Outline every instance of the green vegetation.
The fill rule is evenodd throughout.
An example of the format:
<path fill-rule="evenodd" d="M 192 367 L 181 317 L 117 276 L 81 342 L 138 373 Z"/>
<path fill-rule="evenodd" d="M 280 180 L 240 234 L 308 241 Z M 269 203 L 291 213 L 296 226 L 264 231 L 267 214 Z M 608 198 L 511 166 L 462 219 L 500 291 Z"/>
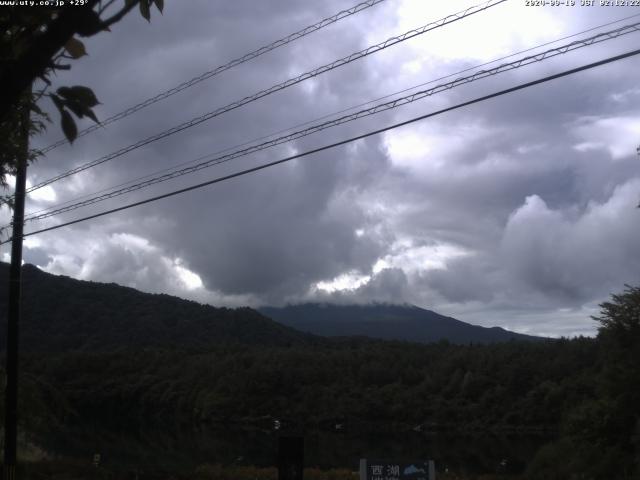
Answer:
<path fill-rule="evenodd" d="M 76 137 L 78 132 L 74 116 L 80 119 L 86 117 L 99 122 L 92 109 L 99 103 L 92 90 L 83 86 L 59 87 L 54 94 L 48 91 L 57 70 L 71 70 L 70 60 L 76 60 L 88 54 L 80 38 L 88 38 L 107 31 L 137 5 L 143 17 L 149 20 L 152 5 L 162 12 L 165 0 L 126 0 L 120 3 L 119 9 L 113 1 L 87 0 L 77 5 L 64 5 L 33 6 L 29 8 L 15 8 L 9 7 L 0 9 L 0 90 L 3 94 L 0 98 L 0 124 L 5 132 L 13 132 L 21 121 L 20 110 L 26 107 L 38 116 L 37 124 L 41 127 L 50 119 L 36 104 L 42 97 L 49 97 L 60 114 L 60 124 L 65 135 L 71 143 Z M 4 175 L 15 169 L 16 150 L 23 141 L 10 134 L 0 138 L 0 182 L 4 181 Z M 38 79 L 45 84 L 39 91 L 31 92 L 31 86 Z"/>
<path fill-rule="evenodd" d="M 57 402 L 38 400 L 39 405 L 57 405 L 66 411 L 65 420 L 84 422 L 89 418 L 107 424 L 150 426 L 159 425 L 233 424 L 249 427 L 270 427 L 273 417 L 290 426 L 327 429 L 340 422 L 352 429 L 410 429 L 417 426 L 432 431 L 500 429 L 514 431 L 556 431 L 563 418 L 586 396 L 596 399 L 592 382 L 598 349 L 593 340 L 580 340 L 535 344 L 508 343 L 492 346 L 454 346 L 445 343 L 425 346 L 377 341 L 341 341 L 311 346 L 270 347 L 239 345 L 214 346 L 198 350 L 158 349 L 130 349 L 114 352 L 77 352 L 43 356 L 36 354 L 25 355 L 22 362 L 43 396 L 59 395 Z"/>
<path fill-rule="evenodd" d="M 601 324 L 596 343 L 598 350 L 597 367 L 591 380 L 592 392 L 581 399 L 572 411 L 563 416 L 562 437 L 556 442 L 545 447 L 539 454 L 531 466 L 532 470 L 543 472 L 546 479 L 565 479 L 580 478 L 576 472 L 587 472 L 588 478 L 603 479 L 640 479 L 640 287 L 628 287 L 623 293 L 612 296 L 612 301 L 601 304 L 601 316 L 593 318 Z"/>
<path fill-rule="evenodd" d="M 89 425 L 94 429 L 162 429 L 225 428 L 230 431 L 272 429 L 277 418 L 286 432 L 332 431 L 338 423 L 347 432 L 413 431 L 469 434 L 489 431 L 547 435 L 555 438 L 519 469 L 526 478 L 563 479 L 639 479 L 640 427 L 640 290 L 632 287 L 603 304 L 598 337 L 534 342 L 510 342 L 487 345 L 454 345 L 444 342 L 426 345 L 352 338 L 323 339 L 285 328 L 249 309 L 215 309 L 165 296 L 143 294 L 132 289 L 53 277 L 28 266 L 25 271 L 25 287 L 42 293 L 27 297 L 20 397 L 23 427 L 26 432 L 48 432 Z M 212 467 L 197 474 L 205 478 L 219 478 L 221 472 Z"/>

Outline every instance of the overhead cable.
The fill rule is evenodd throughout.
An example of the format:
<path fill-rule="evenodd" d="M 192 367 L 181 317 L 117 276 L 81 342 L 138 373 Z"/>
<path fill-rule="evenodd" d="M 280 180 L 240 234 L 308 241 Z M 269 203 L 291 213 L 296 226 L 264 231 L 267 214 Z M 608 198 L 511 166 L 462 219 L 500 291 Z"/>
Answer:
<path fill-rule="evenodd" d="M 172 96 L 203 81 L 213 77 L 225 71 L 254 59 L 264 54 L 295 41 L 323 28 L 380 3 L 386 0 L 367 0 L 348 9 L 339 12 L 316 23 L 246 54 L 232 60 L 225 64 L 203 73 L 172 88 L 147 99 L 120 112 L 98 123 L 79 131 L 77 137 L 81 137 L 92 132 L 133 114 L 149 106 Z M 69 142 L 65 139 L 61 139 L 56 142 L 40 150 L 43 154 Z"/>
<path fill-rule="evenodd" d="M 213 155 L 219 155 L 275 136 L 329 118 L 354 110 L 394 96 L 414 90 L 418 88 L 480 68 L 525 53 L 596 30 L 640 16 L 640 14 L 634 14 L 569 35 L 525 49 L 449 74 L 380 97 L 327 114 L 303 122 L 287 128 L 222 149 L 210 154 L 203 155 L 191 160 L 186 161 L 170 167 L 155 171 L 97 191 L 75 197 L 55 205 L 28 213 L 27 217 L 32 217 L 44 212 L 77 202 L 82 199 L 91 197 L 123 187 L 161 174 L 175 170 L 179 167 L 190 165 L 209 158 Z"/>
<path fill-rule="evenodd" d="M 403 106 L 447 90 L 485 78 L 496 75 L 535 63 L 585 47 L 622 36 L 631 33 L 640 31 L 640 22 L 624 26 L 608 32 L 601 33 L 585 39 L 579 40 L 504 64 L 490 69 L 477 71 L 471 75 L 463 77 L 383 103 L 279 137 L 204 161 L 192 166 L 176 170 L 130 185 L 65 206 L 27 217 L 24 221 L 31 221 L 43 219 L 113 198 L 204 169 L 278 145 L 285 143 L 346 123 L 365 117 Z"/>
<path fill-rule="evenodd" d="M 27 233 L 22 236 L 26 237 L 58 229 L 75 224 L 125 210 L 198 189 L 252 173 L 296 159 L 304 157 L 369 137 L 432 117 L 491 99 L 553 80 L 617 61 L 640 54 L 640 48 L 632 51 L 578 67 L 502 90 L 423 115 L 379 129 L 324 146 L 293 155 L 268 163 L 217 178 L 184 188 L 101 212 L 49 227 Z M 0 245 L 8 243 L 11 239 L 0 242 Z"/>
<path fill-rule="evenodd" d="M 220 115 L 297 84 L 385 49 L 392 46 L 446 25 L 480 12 L 502 3 L 508 0 L 490 0 L 482 4 L 470 7 L 461 12 L 455 13 L 416 29 L 411 30 L 400 35 L 389 38 L 383 42 L 369 47 L 290 79 L 200 116 L 123 148 L 77 167 L 39 183 L 27 189 L 28 193 L 65 178 L 119 157 L 138 148 L 167 137 L 202 123 Z"/>

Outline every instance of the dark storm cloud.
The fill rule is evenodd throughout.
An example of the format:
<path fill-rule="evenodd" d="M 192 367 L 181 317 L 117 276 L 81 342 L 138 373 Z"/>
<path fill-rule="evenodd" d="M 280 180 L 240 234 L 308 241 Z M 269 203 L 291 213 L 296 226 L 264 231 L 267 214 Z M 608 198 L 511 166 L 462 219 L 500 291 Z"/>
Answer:
<path fill-rule="evenodd" d="M 357 237 L 354 230 L 366 225 L 366 218 L 349 191 L 340 187 L 343 183 L 358 179 L 361 166 L 353 163 L 366 163 L 369 169 L 384 168 L 384 158 L 376 149 L 363 146 L 362 158 L 345 162 L 340 152 L 325 153 L 303 162 L 258 174 L 253 178 L 224 185 L 169 205 L 167 214 L 176 217 L 176 231 L 194 230 L 193 234 L 166 239 L 164 243 L 179 254 L 191 268 L 199 273 L 208 287 L 228 293 L 248 292 L 273 295 L 303 294 L 313 282 L 332 277 L 351 269 L 367 269 L 382 254 L 384 246 L 371 237 Z M 185 215 L 184 208 L 192 202 L 199 202 L 201 207 Z"/>
<path fill-rule="evenodd" d="M 168 238 L 165 231 L 157 237 L 144 231 L 144 236 L 164 246 L 169 254 L 179 255 L 187 265 L 201 276 L 207 287 L 227 293 L 247 292 L 268 295 L 302 294 L 313 282 L 339 274 L 345 269 L 367 269 L 383 251 L 374 239 L 356 237 L 354 230 L 365 222 L 364 215 L 349 191 L 364 187 L 374 173 L 385 169 L 386 159 L 373 140 L 353 147 L 348 155 L 345 149 L 334 151 L 285 167 L 206 192 L 194 194 L 163 206 L 163 214 L 174 219 L 174 234 Z M 184 161 L 202 152 L 202 145 L 225 147 L 246 139 L 247 134 L 260 135 L 309 119 L 309 115 L 323 105 L 322 113 L 343 107 L 341 90 L 330 86 L 323 77 L 314 82 L 313 96 L 297 86 L 289 92 L 261 100 L 249 112 L 238 111 L 192 130 L 186 145 L 181 137 L 161 142 L 132 157 L 152 154 L 154 167 L 159 168 L 179 155 Z M 191 102 L 202 109 L 202 104 L 218 106 L 264 87 L 271 81 L 275 83 L 318 63 L 324 57 L 331 58 L 362 47 L 354 31 L 341 28 L 345 43 L 339 46 L 329 41 L 322 53 L 311 61 L 300 47 L 294 50 L 291 60 L 285 55 L 263 64 L 252 65 L 248 75 L 233 72 L 234 82 L 227 82 L 200 97 L 190 92 Z M 349 93 L 354 84 L 365 85 L 366 71 L 363 65 L 355 65 L 333 79 Z M 236 8 L 234 21 L 246 26 L 259 21 L 254 10 L 243 9 L 244 21 Z M 136 125 L 118 138 L 137 137 L 152 129 L 147 125 Z M 217 42 L 234 42 L 232 32 L 219 32 L 214 26 L 211 30 Z M 318 140 L 300 140 L 293 146 L 299 151 L 318 145 Z M 138 170 L 136 162 L 131 162 L 125 174 L 116 175 L 124 178 Z M 268 14 L 278 17 L 281 13 L 276 5 Z M 355 130 L 349 128 L 341 130 L 341 138 Z M 270 161 L 274 156 L 265 154 L 258 157 Z M 158 125 L 166 119 L 153 117 Z"/>
<path fill-rule="evenodd" d="M 626 183 L 640 175 L 632 146 L 623 158 L 614 159 L 606 144 L 592 151 L 580 151 L 574 147 L 581 141 L 574 128 L 575 119 L 595 115 L 604 116 L 633 111 L 638 97 L 630 98 L 631 104 L 621 106 L 612 101 L 612 91 L 633 91 L 634 79 L 615 76 L 621 67 L 616 67 L 606 75 L 598 73 L 581 76 L 574 81 L 554 84 L 544 89 L 532 90 L 438 119 L 439 130 L 455 132 L 459 125 L 479 122 L 491 129 L 491 135 L 464 140 L 468 148 L 446 157 L 446 168 L 416 168 L 413 176 L 400 175 L 388 178 L 387 193 L 408 207 L 408 213 L 394 225 L 397 233 L 463 245 L 475 254 L 449 261 L 447 269 L 429 271 L 410 280 L 415 299 L 421 287 L 443 296 L 446 301 L 461 304 L 472 302 L 488 305 L 537 310 L 548 308 L 576 307 L 604 298 L 627 282 L 637 283 L 637 260 L 640 255 L 633 239 L 639 234 L 636 204 L 639 193 L 637 182 Z M 620 85 L 611 88 L 612 77 L 621 79 Z M 452 102 L 465 98 L 465 94 L 458 92 Z M 423 163 L 438 160 L 425 155 Z M 523 328 L 515 316 L 514 325 Z"/>
<path fill-rule="evenodd" d="M 317 297 L 343 301 L 410 301 L 431 308 L 472 305 L 489 320 L 513 313 L 512 325 L 530 329 L 532 311 L 547 319 L 557 309 L 593 304 L 626 282 L 637 282 L 637 211 L 638 170 L 633 148 L 617 139 L 607 121 L 632 125 L 640 102 L 632 60 L 442 115 L 407 128 L 198 191 L 45 236 L 37 254 L 53 271 L 126 284 L 152 291 L 171 291 L 207 300 L 205 292 L 185 289 L 177 267 L 184 266 L 199 275 L 212 300 L 234 298 L 262 304 Z M 128 106 L 348 6 L 352 2 L 248 1 L 168 3 L 164 17 L 154 16 L 151 24 L 132 14 L 108 34 L 87 42 L 90 57 L 77 62 L 70 74 L 60 75 L 60 84 L 90 84 L 103 103 L 98 112 L 102 119 Z M 416 46 L 397 46 L 378 56 L 362 60 L 148 146 L 55 187 L 59 201 L 214 152 L 478 63 L 465 58 L 431 59 L 414 75 L 404 65 L 418 55 Z M 386 38 L 375 29 L 394 27 L 396 4 L 389 2 L 201 84 L 52 153 L 31 170 L 34 182 L 119 148 Z M 351 124 L 176 181 L 110 203 L 139 199 L 308 149 L 545 75 L 626 49 L 631 36 L 619 41 L 462 87 L 392 113 Z M 415 251 L 426 245 L 454 246 L 465 254 L 445 259 L 443 268 L 425 267 Z M 317 282 L 331 280 L 346 273 L 372 277 L 353 291 L 329 294 L 313 289 Z M 607 11 L 576 10 L 565 33 L 572 33 L 622 15 Z M 43 146 L 60 137 L 55 124 L 38 144 Z M 373 271 L 375 263 L 387 257 L 391 266 Z M 401 268 L 392 262 L 399 254 L 405 260 Z M 416 26 L 438 18 L 416 18 Z M 463 20 L 453 27 L 465 34 Z M 33 207 L 49 205 L 41 198 Z"/>
<path fill-rule="evenodd" d="M 39 248 L 29 248 L 27 245 L 23 250 L 23 259 L 25 263 L 29 263 L 35 265 L 47 265 L 52 259 L 45 249 Z"/>

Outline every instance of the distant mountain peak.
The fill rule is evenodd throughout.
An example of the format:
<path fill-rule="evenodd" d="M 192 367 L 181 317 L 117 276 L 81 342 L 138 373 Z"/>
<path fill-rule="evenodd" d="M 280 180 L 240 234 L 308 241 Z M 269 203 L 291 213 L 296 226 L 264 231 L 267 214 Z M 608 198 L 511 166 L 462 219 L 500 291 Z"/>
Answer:
<path fill-rule="evenodd" d="M 306 332 L 324 336 L 366 336 L 379 339 L 409 341 L 421 343 L 429 343 L 444 340 L 459 344 L 474 343 L 492 343 L 516 340 L 527 341 L 543 340 L 542 338 L 515 333 L 499 327 L 485 327 L 474 325 L 407 303 L 401 304 L 377 303 L 348 305 L 324 303 L 303 303 L 278 307 L 262 307 L 258 309 L 263 314 L 287 326 Z"/>

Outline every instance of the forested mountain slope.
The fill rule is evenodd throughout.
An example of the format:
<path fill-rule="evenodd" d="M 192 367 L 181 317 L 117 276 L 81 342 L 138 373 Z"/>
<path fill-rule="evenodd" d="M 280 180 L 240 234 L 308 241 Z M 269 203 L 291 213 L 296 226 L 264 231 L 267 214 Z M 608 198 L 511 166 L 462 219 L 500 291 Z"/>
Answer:
<path fill-rule="evenodd" d="M 307 303 L 279 308 L 273 307 L 263 307 L 258 310 L 265 315 L 283 324 L 302 331 L 324 336 L 364 336 L 388 340 L 400 340 L 424 343 L 428 343 L 446 340 L 456 344 L 501 342 L 513 340 L 538 341 L 542 338 L 511 332 L 499 327 L 487 328 L 470 324 L 412 305 L 371 304 L 367 305 L 338 305 Z"/>
<path fill-rule="evenodd" d="M 175 347 L 188 348 L 230 343 L 269 345 L 274 346 L 317 341 L 310 335 L 301 333 L 268 319 L 256 311 L 248 308 L 230 309 L 209 306 L 167 295 L 146 293 L 118 285 L 76 280 L 68 277 L 48 274 L 31 265 L 24 265 L 23 270 L 23 285 L 22 300 L 23 316 L 20 327 L 20 342 L 22 351 L 67 351 L 71 350 L 102 351 L 131 347 Z M 8 284 L 8 265 L 0 262 L 0 346 L 4 349 L 6 330 L 6 311 Z"/>

